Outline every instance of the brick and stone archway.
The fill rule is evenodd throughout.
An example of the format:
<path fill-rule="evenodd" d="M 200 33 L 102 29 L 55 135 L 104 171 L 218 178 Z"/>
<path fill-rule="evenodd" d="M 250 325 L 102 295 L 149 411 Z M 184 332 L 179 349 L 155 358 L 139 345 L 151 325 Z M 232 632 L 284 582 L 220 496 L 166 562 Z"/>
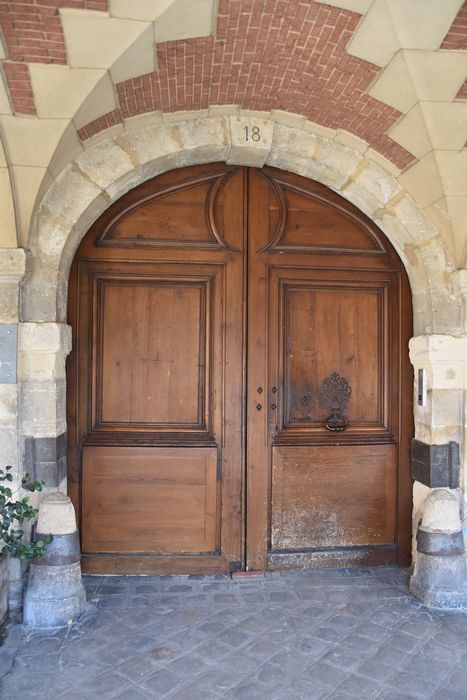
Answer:
<path fill-rule="evenodd" d="M 222 115 L 191 119 L 187 113 L 171 115 L 140 127 L 123 129 L 120 134 L 98 141 L 64 169 L 45 195 L 33 221 L 29 243 L 30 257 L 30 273 L 24 287 L 22 299 L 22 317 L 28 321 L 64 322 L 66 315 L 66 281 L 75 250 L 88 227 L 110 204 L 131 188 L 160 173 L 178 167 L 216 161 L 260 167 L 267 164 L 316 180 L 336 191 L 375 221 L 398 251 L 409 276 L 414 302 L 414 334 L 454 332 L 462 326 L 462 309 L 454 289 L 446 287 L 446 277 L 453 269 L 436 228 L 398 181 L 375 158 L 334 138 L 329 138 L 309 122 L 301 128 L 303 120 L 293 115 L 276 121 L 252 112 L 236 112 L 230 116 L 223 108 Z M 247 142 L 246 129 L 259 128 L 260 140 Z"/>
<path fill-rule="evenodd" d="M 66 323 L 67 282 L 70 266 L 79 243 L 93 221 L 114 201 L 131 188 L 162 172 L 184 166 L 216 161 L 260 167 L 267 164 L 316 180 L 330 187 L 355 205 L 377 223 L 397 250 L 407 270 L 413 297 L 415 337 L 411 341 L 411 358 L 415 368 L 426 368 L 430 400 L 424 405 L 415 407 L 415 438 L 428 445 L 452 441 L 462 444 L 462 308 L 461 279 L 454 274 L 437 230 L 412 198 L 378 159 L 327 134 L 303 119 L 283 113 L 275 120 L 258 113 L 220 108 L 205 116 L 192 119 L 188 113 L 127 123 L 126 127 L 106 138 L 105 134 L 65 168 L 50 187 L 36 213 L 29 242 L 28 273 L 23 284 L 19 338 L 22 415 L 20 430 L 24 443 L 34 457 L 39 474 L 43 465 L 48 485 L 66 489 L 64 449 L 66 426 L 64 362 L 70 348 L 70 330 Z M 416 482 L 414 524 L 418 522 L 428 488 Z M 259 140 L 247 138 L 254 127 Z M 458 408 L 445 406 L 449 397 Z M 459 289 L 449 286 L 458 282 Z"/>

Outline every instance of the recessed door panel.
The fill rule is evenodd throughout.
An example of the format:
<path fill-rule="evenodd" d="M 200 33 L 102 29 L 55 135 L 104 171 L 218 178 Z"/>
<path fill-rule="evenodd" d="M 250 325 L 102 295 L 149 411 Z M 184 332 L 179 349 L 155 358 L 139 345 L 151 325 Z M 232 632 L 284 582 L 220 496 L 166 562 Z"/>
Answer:
<path fill-rule="evenodd" d="M 382 427 L 385 412 L 382 376 L 384 378 L 388 338 L 384 331 L 387 314 L 387 286 L 353 285 L 345 280 L 305 279 L 303 273 L 296 273 L 296 279 L 282 280 L 273 274 L 273 281 L 279 285 L 279 327 L 284 329 L 283 337 L 278 339 L 280 357 L 284 364 L 283 409 L 283 428 L 308 424 L 315 427 L 324 426 L 329 409 L 321 391 L 324 381 L 335 373 L 346 380 L 350 391 L 346 407 L 349 423 L 352 428 L 365 424 Z"/>
<path fill-rule="evenodd" d="M 395 445 L 345 446 L 326 446 L 290 447 L 278 446 L 273 448 L 272 485 L 271 550 L 301 551 L 322 548 L 345 548 L 370 545 L 394 545 L 397 522 L 396 490 L 397 482 L 397 451 Z"/>
<path fill-rule="evenodd" d="M 100 423 L 195 426 L 203 427 L 206 391 L 210 372 L 210 357 L 207 332 L 209 289 L 206 283 L 188 282 L 180 283 L 175 280 L 108 280 L 101 278 L 97 283 L 98 323 L 101 331 L 98 337 L 97 356 L 102 375 L 98 399 L 101 410 Z"/>
<path fill-rule="evenodd" d="M 217 467 L 217 450 L 213 448 L 183 448 L 107 447 L 85 446 L 83 453 L 83 500 L 84 504 L 82 542 L 84 552 L 131 553 L 216 553 L 218 528 Z"/>

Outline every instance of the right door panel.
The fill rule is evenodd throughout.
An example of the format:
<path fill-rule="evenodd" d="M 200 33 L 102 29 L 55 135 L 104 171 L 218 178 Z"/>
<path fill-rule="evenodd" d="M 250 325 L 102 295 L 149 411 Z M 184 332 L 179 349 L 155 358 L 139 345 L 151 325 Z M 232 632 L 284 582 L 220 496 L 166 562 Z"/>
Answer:
<path fill-rule="evenodd" d="M 411 384 L 404 382 L 410 372 L 406 358 L 411 316 L 406 279 L 398 257 L 373 224 L 342 200 L 319 185 L 272 169 L 250 173 L 249 266 L 249 402 L 247 482 L 248 513 L 247 560 L 250 568 L 273 568 L 359 565 L 406 562 L 409 555 L 407 507 L 398 497 L 405 492 L 410 499 L 408 462 L 411 421 L 406 408 L 410 403 Z"/>

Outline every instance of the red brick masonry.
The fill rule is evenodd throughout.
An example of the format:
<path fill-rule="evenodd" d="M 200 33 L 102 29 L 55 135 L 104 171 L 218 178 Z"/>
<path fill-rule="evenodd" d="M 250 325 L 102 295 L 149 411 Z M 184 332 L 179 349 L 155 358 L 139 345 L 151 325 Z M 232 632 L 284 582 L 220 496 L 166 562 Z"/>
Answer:
<path fill-rule="evenodd" d="M 414 160 L 414 156 L 389 138 L 386 133 L 401 116 L 400 112 L 369 96 L 366 92 L 381 70 L 378 66 L 347 54 L 346 49 L 362 17 L 357 13 L 306 0 L 220 0 L 216 36 L 161 43 L 156 46 L 158 70 L 120 83 L 116 87 L 120 107 L 88 124 L 78 131 L 82 141 L 132 116 L 156 110 L 167 112 L 205 109 L 212 105 L 236 104 L 245 109 L 265 111 L 280 109 L 299 114 L 323 126 L 344 129 L 366 140 L 372 147 L 402 169 Z M 66 51 L 58 9 L 64 7 L 107 11 L 107 0 L 28 0 L 16 2 L 0 1 L 0 21 L 9 55 L 3 66 L 15 113 L 36 114 L 27 68 L 19 62 L 66 63 Z M 467 48 L 467 3 L 460 11 L 440 48 L 459 50 Z M 456 99 L 466 99 L 466 85 L 459 92 Z"/>

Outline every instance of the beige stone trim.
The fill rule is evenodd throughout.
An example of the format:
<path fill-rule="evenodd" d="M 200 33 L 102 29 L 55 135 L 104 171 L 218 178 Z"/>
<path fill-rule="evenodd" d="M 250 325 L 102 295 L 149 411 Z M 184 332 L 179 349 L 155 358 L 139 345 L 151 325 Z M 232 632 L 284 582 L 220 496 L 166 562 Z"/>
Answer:
<path fill-rule="evenodd" d="M 282 112 L 268 114 L 234 110 L 232 115 L 224 114 L 224 110 L 162 117 L 158 113 L 142 119 L 127 120 L 118 135 L 104 134 L 62 172 L 48 191 L 35 215 L 30 242 L 32 257 L 32 275 L 26 286 L 23 309 L 25 320 L 65 321 L 66 283 L 70 264 L 80 240 L 93 220 L 113 201 L 130 189 L 153 176 L 173 168 L 206 162 L 220 161 L 259 166 L 265 163 L 315 179 L 332 188 L 377 221 L 397 250 L 408 271 L 414 299 L 415 333 L 459 331 L 461 324 L 461 305 L 450 290 L 449 274 L 453 271 L 437 229 L 411 196 L 404 189 L 393 168 L 387 168 L 385 159 L 378 159 L 371 149 L 364 150 L 364 142 L 348 140 L 343 133 L 321 128 L 309 122 L 303 123 L 292 114 L 287 120 Z M 245 143 L 245 126 L 260 126 L 260 141 Z M 38 303 L 38 289 L 43 296 Z"/>
<path fill-rule="evenodd" d="M 467 296 L 467 269 L 462 269 L 457 271 L 453 274 L 454 284 L 455 282 L 455 287 L 462 296 Z"/>
<path fill-rule="evenodd" d="M 435 334 L 433 335 L 419 336 L 411 339 L 409 346 L 410 359 L 415 369 L 425 368 L 427 372 L 428 388 L 432 390 L 459 389 L 466 389 L 467 336 L 457 336 Z"/>
<path fill-rule="evenodd" d="M 26 271 L 26 259 L 25 250 L 18 248 L 0 248 L 0 323 L 17 323 L 19 319 L 19 299 L 20 283 Z"/>
<path fill-rule="evenodd" d="M 19 347 L 18 358 L 18 374 L 20 381 L 46 382 L 58 379 L 65 379 L 65 360 L 71 349 L 71 328 L 65 324 L 45 323 L 20 323 L 18 330 L 18 343 Z"/>
<path fill-rule="evenodd" d="M 409 346 L 410 358 L 415 370 L 414 409 L 416 438 L 430 444 L 443 444 L 450 441 L 455 441 L 462 445 L 464 441 L 464 408 L 467 385 L 467 335 L 454 336 L 450 335 L 433 334 L 411 338 Z M 417 402 L 417 378 L 419 369 L 426 369 L 427 397 L 425 406 L 419 406 Z M 462 467 L 461 476 L 466 471 Z"/>
<path fill-rule="evenodd" d="M 42 500 L 39 510 L 37 525 L 37 531 L 42 534 L 62 535 L 74 533 L 77 530 L 75 512 L 73 506 L 69 497 L 57 491 L 49 492 Z"/>
<path fill-rule="evenodd" d="M 227 161 L 230 164 L 246 165 L 256 167 L 261 167 L 264 165 L 272 147 L 274 124 L 271 120 L 243 114 L 229 118 L 230 137 L 231 145 Z"/>
<path fill-rule="evenodd" d="M 0 280 L 20 281 L 24 275 L 26 270 L 26 255 L 24 250 L 20 248 L 0 248 Z"/>
<path fill-rule="evenodd" d="M 18 374 L 20 385 L 21 421 L 21 434 L 37 437 L 46 437 L 59 435 L 66 431 L 66 403 L 65 360 L 71 349 L 71 330 L 69 326 L 53 323 L 21 323 L 18 328 Z"/>

